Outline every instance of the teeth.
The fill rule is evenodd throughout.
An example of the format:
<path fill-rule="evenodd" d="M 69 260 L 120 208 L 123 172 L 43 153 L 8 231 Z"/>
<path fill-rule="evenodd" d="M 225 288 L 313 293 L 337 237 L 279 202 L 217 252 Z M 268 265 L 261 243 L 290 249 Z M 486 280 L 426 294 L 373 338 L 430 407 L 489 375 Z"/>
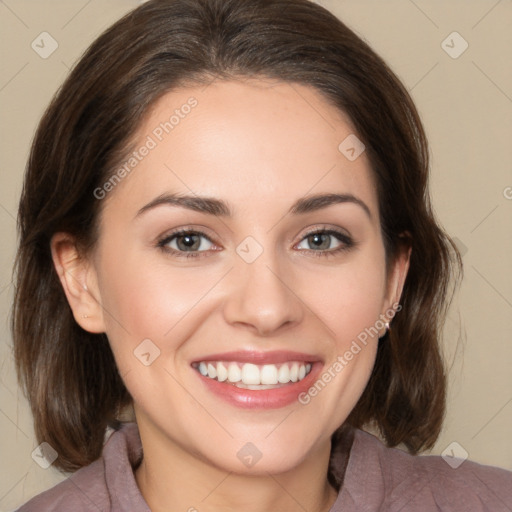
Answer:
<path fill-rule="evenodd" d="M 239 388 L 254 390 L 261 390 L 272 389 L 277 388 L 282 386 L 280 385 L 249 385 L 238 382 L 240 383 L 236 383 L 233 385 Z"/>
<path fill-rule="evenodd" d="M 239 387 L 249 389 L 270 389 L 285 384 L 298 382 L 303 379 L 311 370 L 312 365 L 310 363 L 290 362 L 277 365 L 272 364 L 256 365 L 251 363 L 225 362 L 218 362 L 211 361 L 207 362 L 202 362 L 194 366 L 203 376 L 223 382 L 235 384 Z"/>
<path fill-rule="evenodd" d="M 208 374 L 207 365 L 203 362 L 202 361 L 199 365 L 199 371 L 203 376 L 207 376 Z"/>
<path fill-rule="evenodd" d="M 221 362 L 217 364 L 217 379 L 221 382 L 227 380 L 228 376 L 228 370 Z"/>
<path fill-rule="evenodd" d="M 278 379 L 279 383 L 288 383 L 290 380 L 290 370 L 288 365 L 286 364 L 285 364 L 280 367 L 278 375 Z"/>
<path fill-rule="evenodd" d="M 207 367 L 208 369 L 208 377 L 212 378 L 212 379 L 217 377 L 217 371 L 216 366 L 214 366 L 210 363 L 209 362 Z"/>
<path fill-rule="evenodd" d="M 244 384 L 260 385 L 260 372 L 258 367 L 253 364 L 247 363 L 243 365 L 241 375 L 242 379 L 241 379 Z"/>
<path fill-rule="evenodd" d="M 228 373 L 227 380 L 232 383 L 234 383 L 238 382 L 242 379 L 242 375 L 241 370 L 237 363 L 230 363 L 228 367 Z"/>
<path fill-rule="evenodd" d="M 278 384 L 278 371 L 276 365 L 264 365 L 261 371 L 260 376 L 260 384 L 269 385 Z"/>
<path fill-rule="evenodd" d="M 293 382 L 297 382 L 298 379 L 299 367 L 298 363 L 293 363 L 290 370 L 290 380 Z"/>

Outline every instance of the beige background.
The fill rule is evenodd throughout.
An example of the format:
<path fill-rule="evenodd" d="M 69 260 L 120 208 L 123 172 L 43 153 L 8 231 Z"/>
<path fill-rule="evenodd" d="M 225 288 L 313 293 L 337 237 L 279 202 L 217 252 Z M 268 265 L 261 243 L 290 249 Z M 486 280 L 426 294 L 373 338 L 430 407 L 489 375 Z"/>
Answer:
<path fill-rule="evenodd" d="M 509 56 L 512 45 L 512 2 L 508 0 L 435 1 L 411 0 L 326 0 L 318 2 L 331 10 L 371 44 L 386 59 L 411 92 L 423 118 L 431 144 L 432 160 L 432 188 L 436 212 L 449 233 L 456 238 L 464 254 L 465 278 L 446 327 L 445 352 L 451 371 L 448 414 L 442 435 L 432 453 L 440 454 L 446 449 L 458 456 L 467 451 L 471 460 L 512 469 L 512 267 L 512 75 Z M 30 457 L 36 445 L 26 401 L 19 392 L 13 369 L 9 316 L 12 297 L 11 269 L 16 245 L 15 216 L 29 144 L 41 113 L 76 59 L 101 31 L 140 2 L 133 0 L 102 1 L 98 0 L 0 0 L 1 57 L 0 98 L 2 117 L 0 143 L 0 232 L 2 248 L 0 258 L 0 433 L 0 511 L 8 511 L 63 478 L 53 469 L 42 470 Z M 44 60 L 30 46 L 42 32 L 49 32 L 59 45 L 53 54 Z M 456 59 L 444 52 L 441 42 L 456 30 L 470 46 Z M 463 41 L 452 36 L 446 41 L 452 52 L 462 49 Z"/>

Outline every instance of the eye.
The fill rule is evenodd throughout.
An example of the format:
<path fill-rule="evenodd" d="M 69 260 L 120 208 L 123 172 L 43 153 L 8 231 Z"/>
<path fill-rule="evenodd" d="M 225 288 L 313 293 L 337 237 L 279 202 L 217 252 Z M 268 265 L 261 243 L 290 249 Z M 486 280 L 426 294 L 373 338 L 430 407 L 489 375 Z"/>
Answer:
<path fill-rule="evenodd" d="M 167 252 L 170 252 L 178 256 L 184 256 L 188 257 L 199 256 L 196 254 L 211 250 L 214 246 L 213 242 L 209 239 L 207 235 L 199 231 L 185 230 L 180 230 L 167 236 L 158 242 L 158 247 Z"/>
<path fill-rule="evenodd" d="M 322 253 L 331 254 L 350 249 L 355 245 L 352 239 L 347 235 L 339 231 L 329 229 L 320 229 L 307 234 L 297 246 L 297 248 L 322 254 Z"/>

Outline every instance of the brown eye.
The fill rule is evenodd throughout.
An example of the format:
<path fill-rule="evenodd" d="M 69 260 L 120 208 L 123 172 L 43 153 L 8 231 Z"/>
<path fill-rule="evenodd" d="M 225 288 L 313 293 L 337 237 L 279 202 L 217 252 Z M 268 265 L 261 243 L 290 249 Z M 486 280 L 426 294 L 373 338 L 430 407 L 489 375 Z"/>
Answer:
<path fill-rule="evenodd" d="M 192 231 L 184 231 L 172 234 L 171 234 L 157 244 L 162 248 L 174 252 L 204 252 L 210 250 L 214 243 L 203 233 Z"/>

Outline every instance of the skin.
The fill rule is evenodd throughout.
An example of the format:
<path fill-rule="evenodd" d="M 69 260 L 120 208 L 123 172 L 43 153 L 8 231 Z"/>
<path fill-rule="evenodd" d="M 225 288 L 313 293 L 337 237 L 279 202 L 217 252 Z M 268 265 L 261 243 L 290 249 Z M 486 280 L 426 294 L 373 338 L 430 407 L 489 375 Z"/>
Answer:
<path fill-rule="evenodd" d="M 136 147 L 192 95 L 199 104 L 103 199 L 99 241 L 90 254 L 80 255 L 71 236 L 60 232 L 51 239 L 54 262 L 77 322 L 89 332 L 107 332 L 123 380 L 132 396 L 145 456 L 135 476 L 142 493 L 152 510 L 188 510 L 193 507 L 200 511 L 329 510 L 338 495 L 326 480 L 331 436 L 353 409 L 369 380 L 379 340 L 375 336 L 307 406 L 296 402 L 287 407 L 268 410 L 241 410 L 205 390 L 190 362 L 209 354 L 235 350 L 292 350 L 319 356 L 327 369 L 364 329 L 371 326 L 399 300 L 408 267 L 409 252 L 401 252 L 387 274 L 375 183 L 365 152 L 351 162 L 337 148 L 354 130 L 348 118 L 332 107 L 311 87 L 258 80 L 239 80 L 171 91 L 160 99 L 139 129 Z M 179 193 L 221 199 L 229 204 L 233 217 L 220 217 L 171 205 L 161 205 L 138 215 L 139 210 L 163 193 Z M 176 228 L 204 231 L 212 242 L 202 238 L 200 257 L 185 258 L 156 247 L 159 240 Z M 350 202 L 335 204 L 304 214 L 287 213 L 293 203 L 304 196 L 335 193 L 353 195 L 368 205 L 369 215 L 360 205 Z M 334 253 L 344 242 L 326 236 L 323 254 L 307 237 L 308 230 L 337 229 L 355 241 L 355 246 Z M 262 246 L 263 253 L 250 265 L 236 253 L 237 246 L 250 235 Z M 161 353 L 149 366 L 142 365 L 133 352 L 143 339 L 150 339 Z M 262 453 L 262 458 L 249 469 L 235 455 L 249 441 Z M 168 246 L 182 251 L 175 238 Z"/>

